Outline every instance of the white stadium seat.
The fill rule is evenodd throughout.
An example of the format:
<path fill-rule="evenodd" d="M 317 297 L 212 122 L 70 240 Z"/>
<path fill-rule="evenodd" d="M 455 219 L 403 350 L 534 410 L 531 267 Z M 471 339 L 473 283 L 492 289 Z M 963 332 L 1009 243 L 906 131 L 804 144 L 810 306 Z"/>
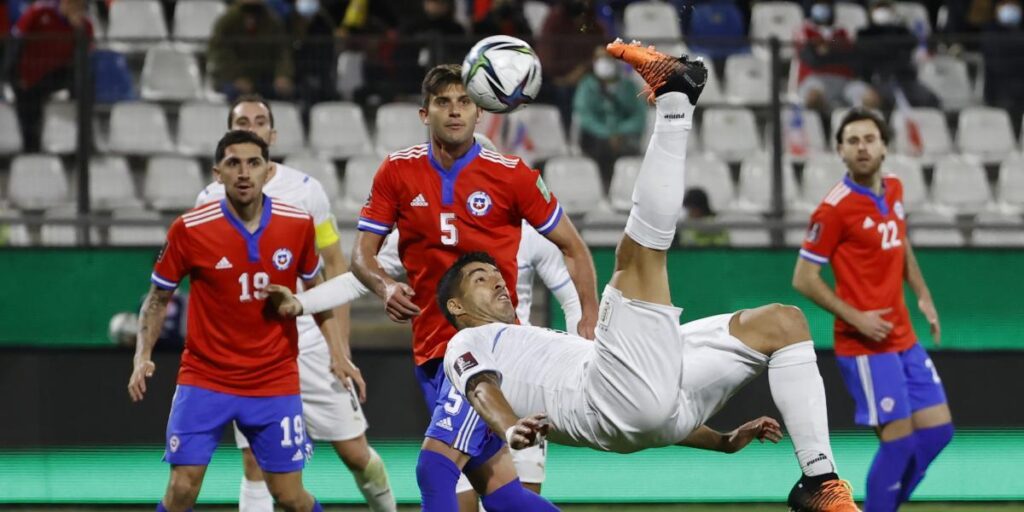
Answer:
<path fill-rule="evenodd" d="M 856 38 L 858 30 L 868 25 L 868 15 L 866 9 L 861 4 L 850 2 L 841 1 L 834 4 L 835 21 L 835 25 L 845 29 L 851 38 Z"/>
<path fill-rule="evenodd" d="M 628 41 L 634 39 L 641 40 L 648 44 L 655 44 L 659 40 L 680 39 L 682 35 L 679 17 L 674 7 L 668 3 L 649 1 L 629 3 L 624 10 L 623 19 L 623 38 Z"/>
<path fill-rule="evenodd" d="M 846 166 L 836 154 L 819 154 L 813 156 L 806 161 L 803 171 L 803 188 L 802 195 L 804 202 L 813 207 L 817 206 L 825 197 L 843 178 L 846 173 Z"/>
<path fill-rule="evenodd" d="M 173 152 L 174 147 L 164 112 L 159 105 L 145 102 L 123 102 L 115 104 L 112 108 L 110 120 L 110 150 L 118 153 L 147 155 Z"/>
<path fill-rule="evenodd" d="M 143 193 L 154 209 L 159 210 L 179 211 L 188 209 L 194 206 L 197 194 L 201 191 L 204 185 L 198 163 L 195 159 L 180 157 L 159 156 L 150 158 L 147 164 Z"/>
<path fill-rule="evenodd" d="M 609 190 L 609 202 L 612 209 L 618 212 L 628 212 L 632 206 L 632 194 L 634 187 L 636 178 L 642 162 L 642 157 L 620 157 L 614 164 L 613 174 Z"/>
<path fill-rule="evenodd" d="M 751 18 L 749 35 L 753 39 L 759 39 L 766 40 L 772 37 L 779 39 L 782 43 L 782 58 L 789 58 L 792 54 L 792 47 L 787 44 L 792 41 L 796 32 L 802 25 L 804 18 L 803 10 L 798 3 L 786 1 L 758 1 L 751 6 Z M 769 52 L 767 46 L 758 44 L 754 47 L 766 56 Z"/>
<path fill-rule="evenodd" d="M 226 10 L 226 3 L 220 0 L 178 0 L 174 8 L 173 30 L 176 46 L 182 50 L 194 52 L 205 52 L 214 24 Z"/>
<path fill-rule="evenodd" d="M 735 189 L 728 165 L 711 152 L 702 154 L 689 154 L 686 161 L 685 180 L 687 188 L 700 188 L 704 190 L 708 197 L 711 209 L 715 212 L 733 209 L 735 201 Z"/>
<path fill-rule="evenodd" d="M 698 55 L 694 55 L 695 58 L 701 58 L 704 62 L 708 72 L 707 80 L 700 97 L 700 103 L 703 105 L 711 105 L 719 103 L 725 103 L 726 99 L 721 80 L 711 58 L 706 56 Z"/>
<path fill-rule="evenodd" d="M 136 196 L 135 188 L 126 159 L 119 156 L 95 156 L 90 159 L 89 179 L 90 185 L 90 199 L 94 209 L 103 210 L 113 210 L 125 208 L 142 208 L 142 203 Z"/>
<path fill-rule="evenodd" d="M 141 226 L 119 225 L 115 222 L 122 220 L 147 220 L 158 221 L 162 219 L 159 213 L 136 208 L 114 211 L 113 216 L 114 223 L 110 228 L 108 234 L 108 244 L 114 246 L 160 246 L 166 241 L 166 229 L 161 226 Z"/>
<path fill-rule="evenodd" d="M 975 103 L 966 63 L 955 57 L 944 55 L 936 55 L 924 63 L 919 67 L 918 76 L 919 81 L 932 90 L 940 98 L 944 110 L 959 110 Z"/>
<path fill-rule="evenodd" d="M 346 163 L 344 175 L 344 198 L 337 203 L 338 220 L 354 225 L 359 212 L 365 203 L 372 187 L 372 182 L 376 172 L 382 162 L 382 158 L 374 154 L 351 157 Z"/>
<path fill-rule="evenodd" d="M 905 24 L 913 33 L 918 34 L 919 29 L 923 35 L 930 35 L 932 31 L 929 13 L 927 9 L 922 3 L 910 1 L 896 1 L 893 5 L 895 11 Z"/>
<path fill-rule="evenodd" d="M 738 209 L 763 213 L 772 210 L 772 176 L 771 161 L 768 154 L 763 152 L 746 157 L 742 162 L 740 168 L 738 195 Z M 784 159 L 783 168 L 783 194 L 784 206 L 791 206 L 794 199 L 798 198 L 798 190 L 795 177 L 795 172 L 791 163 Z"/>
<path fill-rule="evenodd" d="M 44 108 L 41 144 L 43 150 L 49 153 L 58 154 L 66 154 L 74 152 L 77 148 L 77 142 L 78 131 L 76 106 L 74 102 L 60 101 L 50 101 Z"/>
<path fill-rule="evenodd" d="M 427 142 L 428 138 L 426 127 L 421 124 L 418 117 L 419 105 L 412 103 L 389 103 L 381 106 L 377 109 L 375 127 L 377 150 L 382 156 L 415 145 Z"/>
<path fill-rule="evenodd" d="M 68 201 L 69 183 L 60 160 L 57 156 L 36 154 L 37 155 L 20 155 L 14 158 L 11 164 L 10 174 L 8 184 L 8 198 L 12 204 L 18 208 L 36 210 L 58 206 Z"/>
<path fill-rule="evenodd" d="M 930 201 L 921 162 L 917 159 L 903 155 L 890 155 L 886 157 L 882 170 L 895 174 L 900 180 L 903 186 L 903 200 L 905 211 L 913 212 L 930 207 Z"/>
<path fill-rule="evenodd" d="M 343 159 L 372 152 L 373 148 L 362 111 L 356 103 L 346 102 L 325 102 L 314 105 L 310 112 L 310 142 L 312 149 L 326 156 L 336 159 Z M 408 122 L 416 123 L 416 119 Z"/>
<path fill-rule="evenodd" d="M 952 139 L 945 115 L 941 110 L 933 108 L 910 108 L 908 114 L 896 109 L 893 113 L 891 119 L 891 126 L 893 134 L 893 141 L 896 151 L 908 155 L 914 156 L 929 164 L 934 163 L 936 159 L 954 152 Z M 917 155 L 911 142 L 910 131 L 906 117 L 908 115 L 917 127 L 921 143 L 921 153 Z"/>
<path fill-rule="evenodd" d="M 340 188 L 336 170 L 334 163 L 324 157 L 307 154 L 298 154 L 289 156 L 285 161 L 284 164 L 307 174 L 320 182 L 332 204 L 340 195 Z"/>
<path fill-rule="evenodd" d="M 815 154 L 828 151 L 829 147 L 820 116 L 816 110 L 791 107 L 782 109 L 783 142 L 787 155 L 796 160 L 801 161 Z M 806 150 L 806 155 L 795 155 L 793 151 L 794 147 L 790 142 L 801 141 Z M 766 127 L 766 134 L 770 136 L 773 123 L 769 123 Z"/>
<path fill-rule="evenodd" d="M 523 12 L 529 26 L 533 35 L 539 35 L 550 10 L 550 6 L 544 2 L 536 0 L 526 0 L 523 4 Z"/>
<path fill-rule="evenodd" d="M 146 53 L 141 79 L 141 96 L 145 100 L 183 101 L 199 98 L 203 94 L 198 63 L 192 54 L 177 50 L 171 47 L 163 46 L 149 49 Z"/>
<path fill-rule="evenodd" d="M 761 146 L 758 136 L 755 117 L 752 111 L 742 108 L 708 108 L 704 112 L 701 124 L 702 144 L 706 152 L 712 153 L 729 162 L 737 162 L 749 155 L 760 151 Z"/>
<path fill-rule="evenodd" d="M 767 229 L 759 227 L 733 227 L 726 230 L 729 237 L 729 245 L 733 247 L 765 247 L 771 245 L 771 236 Z M 756 214 L 751 213 L 731 212 L 727 212 L 716 216 L 716 223 L 758 223 L 763 222 L 762 217 Z"/>
<path fill-rule="evenodd" d="M 271 149 L 271 159 L 276 160 L 294 153 L 304 151 L 306 144 L 305 133 L 297 106 L 293 103 L 287 102 L 272 101 L 271 105 L 277 137 L 276 142 Z"/>
<path fill-rule="evenodd" d="M 603 204 L 603 187 L 597 165 L 592 159 L 585 157 L 578 157 L 559 156 L 550 159 L 544 167 L 544 180 L 552 193 L 556 195 L 565 213 L 572 215 L 585 215 L 593 211 L 599 210 Z"/>
<path fill-rule="evenodd" d="M 1008 247 L 1024 247 L 1024 224 L 1019 214 L 1013 214 L 994 211 L 980 212 L 975 219 L 975 227 L 972 234 L 972 245 L 982 247 L 991 247 L 995 246 Z"/>
<path fill-rule="evenodd" d="M 948 207 L 959 213 L 966 214 L 978 213 L 991 204 L 991 195 L 984 170 L 980 163 L 970 158 L 956 155 L 944 157 L 937 162 L 933 176 L 933 199 L 939 205 Z"/>
<path fill-rule="evenodd" d="M 27 225 L 20 222 L 23 218 L 17 211 L 13 211 L 0 209 L 0 231 L 6 230 L 4 235 L 6 244 L 10 246 L 19 247 L 28 246 L 32 244 L 32 239 Z"/>
<path fill-rule="evenodd" d="M 219 140 L 227 130 L 227 120 L 229 113 L 229 107 L 224 104 L 199 101 L 193 101 L 182 104 L 179 110 L 178 129 L 178 151 L 183 155 L 210 159 L 214 157 L 216 146 Z"/>
<path fill-rule="evenodd" d="M 123 52 L 143 52 L 166 41 L 168 37 L 168 31 L 160 2 L 156 0 L 133 0 L 129 1 L 116 1 L 111 3 L 109 11 L 109 19 L 107 36 L 113 49 Z"/>
<path fill-rule="evenodd" d="M 768 61 L 751 54 L 733 54 L 726 59 L 724 75 L 725 85 L 725 96 L 729 102 L 740 104 L 767 104 L 770 100 L 770 67 Z"/>
<path fill-rule="evenodd" d="M 999 176 L 997 183 L 997 196 L 1000 203 L 1018 209 L 1024 209 L 1024 158 L 1019 156 L 1015 156 L 1004 161 L 1000 167 Z"/>
<path fill-rule="evenodd" d="M 22 135 L 16 112 L 13 104 L 4 101 L 0 101 L 0 154 L 16 154 L 21 152 L 23 145 Z"/>
<path fill-rule="evenodd" d="M 44 223 L 40 232 L 41 244 L 48 246 L 74 246 L 77 242 L 77 226 L 69 224 Z M 74 205 L 65 204 L 65 205 L 54 207 L 46 211 L 43 216 L 44 220 L 68 220 L 77 218 L 78 214 Z M 90 235 L 92 241 L 99 241 L 99 231 L 93 228 Z"/>
<path fill-rule="evenodd" d="M 527 165 L 534 166 L 553 157 L 569 155 L 569 147 L 566 135 L 561 122 L 561 117 L 557 107 L 553 105 L 534 103 L 525 108 L 508 115 L 509 129 L 514 130 L 518 129 L 518 123 L 523 123 L 532 147 L 521 147 L 513 151 L 516 155 L 521 157 Z"/>
<path fill-rule="evenodd" d="M 992 163 L 1001 161 L 1015 151 L 1016 147 L 1010 118 L 1006 111 L 998 108 L 986 107 L 971 107 L 960 111 L 957 134 L 957 143 L 962 153 L 973 155 L 988 163 Z"/>
<path fill-rule="evenodd" d="M 930 212 L 917 212 L 908 217 L 909 229 L 908 234 L 912 244 L 916 247 L 962 247 L 965 243 L 964 236 L 955 225 L 955 219 L 950 213 Z M 926 224 L 924 223 L 938 224 L 938 227 L 918 227 L 914 224 Z"/>

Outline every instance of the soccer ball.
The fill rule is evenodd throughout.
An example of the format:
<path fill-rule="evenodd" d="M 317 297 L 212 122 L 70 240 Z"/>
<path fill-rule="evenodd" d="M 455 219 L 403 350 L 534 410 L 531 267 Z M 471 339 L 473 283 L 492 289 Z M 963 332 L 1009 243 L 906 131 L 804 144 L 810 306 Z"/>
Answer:
<path fill-rule="evenodd" d="M 109 339 L 113 344 L 121 346 L 133 346 L 135 343 L 136 335 L 138 331 L 138 314 L 130 312 L 119 312 L 110 319 L 108 326 L 108 335 Z"/>
<path fill-rule="evenodd" d="M 478 106 L 491 113 L 508 113 L 518 110 L 535 99 L 540 88 L 542 80 L 542 73 L 540 61 L 529 44 L 515 37 L 499 35 L 482 39 L 468 53 L 462 65 L 462 81 L 469 95 Z"/>

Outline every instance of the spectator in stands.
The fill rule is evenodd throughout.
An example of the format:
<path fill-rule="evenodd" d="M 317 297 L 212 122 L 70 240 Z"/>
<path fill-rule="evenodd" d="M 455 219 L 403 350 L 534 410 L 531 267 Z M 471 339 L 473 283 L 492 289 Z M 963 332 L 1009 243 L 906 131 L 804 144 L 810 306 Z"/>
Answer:
<path fill-rule="evenodd" d="M 307 108 L 314 103 L 336 99 L 335 85 L 336 69 L 336 60 L 333 36 L 336 24 L 327 12 L 321 6 L 321 0 L 296 0 L 294 9 L 286 21 L 288 33 L 291 39 L 293 60 L 295 69 L 295 80 L 296 96 Z"/>
<path fill-rule="evenodd" d="M 524 13 L 522 4 L 517 0 L 495 0 L 491 9 L 484 18 L 474 24 L 473 29 L 474 34 L 481 37 L 496 35 L 504 35 L 522 38 L 529 38 L 532 33 Z"/>
<path fill-rule="evenodd" d="M 556 104 L 561 112 L 564 125 L 569 125 L 575 88 L 579 82 L 592 68 L 592 53 L 595 46 L 607 43 L 608 39 L 605 27 L 596 21 L 595 13 L 586 0 L 560 0 L 551 9 L 544 23 L 537 41 L 536 50 L 543 65 L 544 77 L 542 93 L 544 101 Z"/>
<path fill-rule="evenodd" d="M 871 83 L 889 109 L 895 105 L 897 95 L 902 92 L 912 106 L 931 107 L 940 107 L 939 99 L 931 90 L 918 81 L 914 59 L 914 54 L 918 46 L 918 39 L 905 24 L 896 11 L 891 0 L 872 0 L 870 11 L 870 25 L 859 30 L 855 47 L 858 60 L 858 68 L 861 78 Z"/>
<path fill-rule="evenodd" d="M 598 163 L 606 189 L 610 186 L 615 161 L 622 156 L 640 154 L 639 147 L 648 108 L 645 100 L 641 98 L 638 85 L 633 81 L 625 78 L 623 68 L 604 49 L 603 45 L 593 49 L 592 71 L 583 77 L 575 91 L 573 106 L 573 114 L 580 131 L 580 144 L 584 153 Z"/>
<path fill-rule="evenodd" d="M 419 95 L 420 84 L 427 69 L 444 62 L 461 62 L 469 47 L 465 28 L 455 20 L 454 0 L 422 0 L 423 15 L 402 27 L 399 32 L 404 39 L 396 53 L 396 70 L 399 80 L 394 85 L 400 88 L 397 92 L 404 94 Z M 439 38 L 445 40 L 440 43 Z"/>
<path fill-rule="evenodd" d="M 1007 110 L 1013 122 L 1015 129 L 1019 128 L 1024 111 L 1024 69 L 1021 65 L 1021 57 L 1024 53 L 1024 30 L 1022 30 L 1022 5 L 1020 0 L 1000 0 L 995 7 L 996 22 L 984 31 L 981 38 L 981 48 L 985 64 L 985 84 L 984 91 L 985 101 L 992 106 Z"/>
<path fill-rule="evenodd" d="M 291 98 L 294 92 L 292 50 L 282 21 L 268 6 L 265 0 L 238 0 L 216 21 L 209 41 L 208 60 L 217 90 L 227 95 L 230 102 L 241 95 L 255 93 L 274 99 Z"/>
<path fill-rule="evenodd" d="M 853 67 L 853 41 L 844 28 L 835 25 L 835 8 L 833 0 L 813 0 L 808 7 L 807 17 L 795 38 L 798 93 L 804 105 L 817 110 L 826 115 L 837 107 L 864 106 L 877 109 L 880 105 L 880 98 L 867 83 L 856 79 Z"/>
<path fill-rule="evenodd" d="M 22 132 L 24 146 L 26 153 L 39 151 L 44 104 L 53 93 L 65 89 L 72 90 L 74 71 L 75 36 L 78 31 L 91 42 L 93 35 L 93 25 L 87 14 L 85 0 L 61 0 L 57 1 L 37 1 L 24 12 L 11 31 L 13 37 L 6 47 L 3 69 L 0 84 L 6 81 L 12 86 L 15 96 L 17 113 Z"/>
<path fill-rule="evenodd" d="M 720 227 L 713 227 L 715 213 L 712 209 L 707 193 L 701 187 L 692 187 L 685 192 L 683 200 L 683 206 L 686 214 L 685 219 L 687 223 L 695 224 L 680 231 L 678 238 L 680 245 L 704 247 L 719 246 L 726 246 L 730 243 L 728 233 Z"/>

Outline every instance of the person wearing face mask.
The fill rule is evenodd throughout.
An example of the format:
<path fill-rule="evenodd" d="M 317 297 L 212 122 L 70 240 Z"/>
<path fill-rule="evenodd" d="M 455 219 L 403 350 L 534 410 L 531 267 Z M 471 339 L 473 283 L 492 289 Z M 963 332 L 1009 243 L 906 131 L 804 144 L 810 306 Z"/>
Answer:
<path fill-rule="evenodd" d="M 623 69 L 601 46 L 594 49 L 591 71 L 581 79 L 574 95 L 573 114 L 580 129 L 580 145 L 583 152 L 598 164 L 606 190 L 610 184 L 615 161 L 622 156 L 639 154 L 640 138 L 645 126 L 647 107 L 645 100 L 639 95 L 640 89 L 634 81 L 627 78 Z"/>
<path fill-rule="evenodd" d="M 798 67 L 797 78 L 798 93 L 804 105 L 826 114 L 837 107 L 860 106 L 878 108 L 881 99 L 867 83 L 856 79 L 852 63 L 853 41 L 845 29 L 834 25 L 834 2 L 830 0 L 813 0 L 807 7 L 807 17 L 794 39 L 797 54 L 796 63 Z"/>
<path fill-rule="evenodd" d="M 984 92 L 985 102 L 991 106 L 1007 110 L 1010 115 L 1014 128 L 1018 130 L 1024 110 L 1024 72 L 1021 68 L 1021 56 L 1024 52 L 1024 30 L 1022 30 L 1022 5 L 1020 0 L 1000 0 L 995 7 L 995 22 L 981 34 L 981 51 L 984 57 L 985 83 Z"/>
<path fill-rule="evenodd" d="M 321 0 L 296 0 L 293 11 L 286 20 L 288 34 L 291 40 L 293 60 L 295 64 L 295 75 L 296 97 L 307 108 L 318 102 L 334 100 L 337 96 L 334 88 L 336 71 L 333 34 L 336 24 L 327 12 L 321 8 Z"/>
<path fill-rule="evenodd" d="M 290 99 L 294 92 L 294 68 L 291 48 L 284 25 L 279 17 L 268 6 L 265 0 L 238 0 L 215 22 L 208 48 L 208 64 L 215 82 L 216 89 L 227 96 L 229 101 L 234 101 L 239 95 L 256 93 L 271 99 Z"/>
<path fill-rule="evenodd" d="M 878 92 L 887 108 L 894 107 L 897 94 L 902 91 L 911 105 L 917 107 L 940 107 L 939 99 L 931 90 L 917 80 L 917 72 L 914 60 L 914 54 L 918 47 L 919 41 L 896 11 L 891 0 L 873 0 L 870 5 L 870 24 L 859 30 L 855 47 L 857 57 L 856 64 L 860 77 L 872 85 Z"/>

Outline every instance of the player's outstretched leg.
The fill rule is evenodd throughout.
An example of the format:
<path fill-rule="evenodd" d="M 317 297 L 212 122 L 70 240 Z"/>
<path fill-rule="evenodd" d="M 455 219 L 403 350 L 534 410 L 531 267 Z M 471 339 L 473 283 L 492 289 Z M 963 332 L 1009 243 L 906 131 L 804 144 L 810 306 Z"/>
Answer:
<path fill-rule="evenodd" d="M 676 226 L 682 212 L 682 201 L 685 190 L 684 175 L 687 140 L 691 130 L 695 105 L 707 79 L 707 71 L 702 61 L 671 57 L 636 42 L 629 44 L 617 40 L 606 47 L 610 54 L 632 65 L 644 79 L 652 93 L 656 109 L 655 127 L 634 186 L 632 206 L 623 237 L 617 251 L 616 270 L 609 285 L 620 291 L 624 297 L 659 304 L 671 305 L 666 268 L 666 251 L 674 241 Z"/>

